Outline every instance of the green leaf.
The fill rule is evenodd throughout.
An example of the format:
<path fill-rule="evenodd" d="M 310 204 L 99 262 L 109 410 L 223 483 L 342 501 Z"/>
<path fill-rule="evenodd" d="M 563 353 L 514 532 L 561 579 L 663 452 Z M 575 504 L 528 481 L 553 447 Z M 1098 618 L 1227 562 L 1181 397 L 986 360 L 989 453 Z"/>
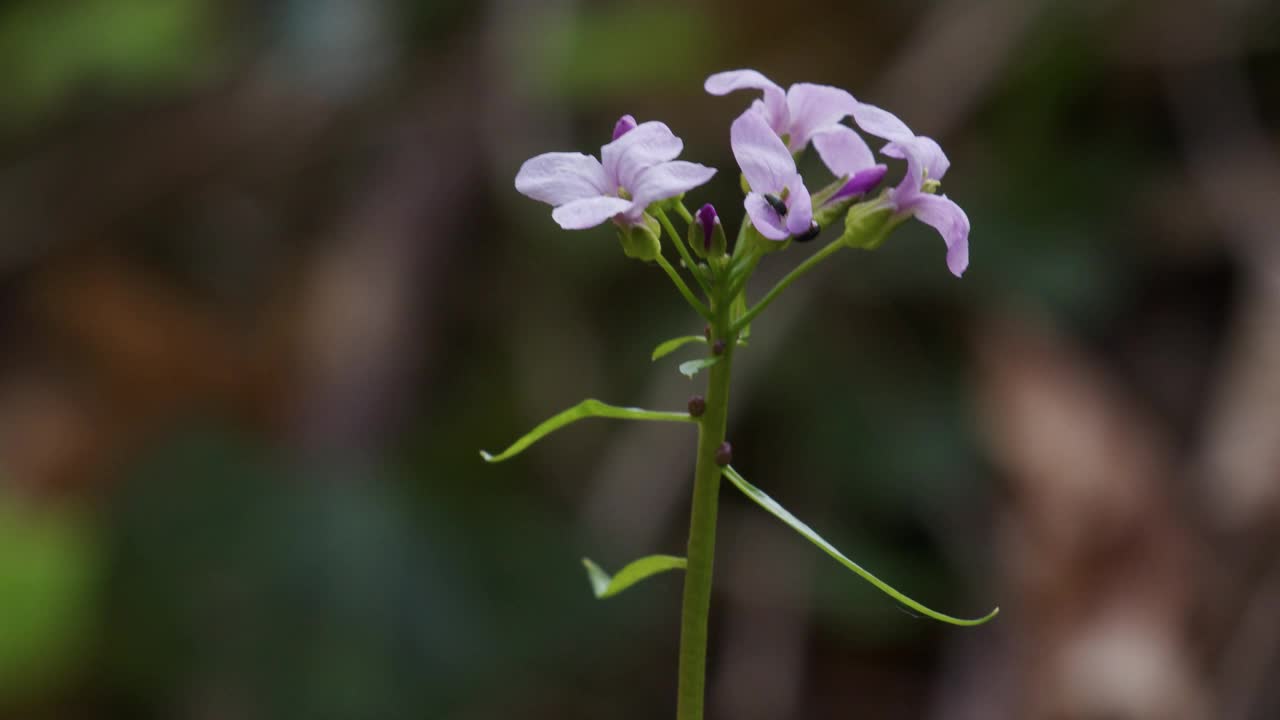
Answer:
<path fill-rule="evenodd" d="M 988 622 L 999 613 L 998 607 L 985 616 L 977 619 L 964 619 L 952 617 L 933 610 L 906 596 L 848 558 L 807 525 L 801 521 L 765 493 L 748 482 L 731 467 L 727 466 L 722 470 L 725 477 L 752 500 L 788 525 L 839 562 L 903 605 L 935 620 L 958 626 L 974 626 Z"/>
<path fill-rule="evenodd" d="M 686 412 L 671 412 L 655 411 L 609 405 L 595 399 L 587 399 L 574 406 L 559 413 L 540 424 L 498 455 L 493 455 L 481 449 L 480 454 L 483 460 L 491 463 L 503 461 L 518 454 L 548 434 L 578 420 L 591 417 L 653 421 L 698 422 Z"/>
<path fill-rule="evenodd" d="M 679 372 L 692 379 L 698 372 L 715 364 L 720 361 L 720 356 L 708 357 L 687 361 L 679 365 Z"/>
<path fill-rule="evenodd" d="M 611 577 L 588 558 L 583 558 L 582 562 L 587 571 L 594 595 L 598 600 L 614 596 L 631 586 L 653 575 L 667 571 L 686 568 L 687 563 L 684 558 L 666 555 L 651 555 L 636 560 L 622 568 L 617 574 Z"/>
<path fill-rule="evenodd" d="M 651 361 L 655 361 L 671 353 L 677 349 L 687 344 L 697 342 L 706 343 L 706 338 L 701 335 L 690 335 L 670 339 L 660 344 L 654 349 L 651 357 Z"/>

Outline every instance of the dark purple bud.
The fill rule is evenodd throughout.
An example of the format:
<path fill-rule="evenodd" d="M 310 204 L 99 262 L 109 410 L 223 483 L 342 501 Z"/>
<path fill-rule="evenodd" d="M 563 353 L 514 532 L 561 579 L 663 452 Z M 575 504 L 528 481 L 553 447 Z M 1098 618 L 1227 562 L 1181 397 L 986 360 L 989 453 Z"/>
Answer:
<path fill-rule="evenodd" d="M 691 416 L 696 418 L 701 416 L 705 413 L 706 405 L 705 398 L 699 395 L 693 395 L 688 402 L 688 411 Z"/>
<path fill-rule="evenodd" d="M 732 446 L 728 441 L 724 441 L 717 449 L 715 459 L 717 464 L 722 467 L 729 465 L 732 461 Z"/>
<path fill-rule="evenodd" d="M 712 345 L 712 351 L 714 355 L 722 355 L 726 348 L 726 342 L 722 339 L 717 339 Z"/>
<path fill-rule="evenodd" d="M 843 187 L 832 196 L 828 202 L 833 202 L 837 200 L 864 193 L 875 187 L 883 178 L 887 172 L 887 165 L 878 165 L 873 167 L 857 172 L 845 183 Z"/>
<path fill-rule="evenodd" d="M 616 140 L 637 127 L 637 123 L 634 117 L 630 115 L 623 115 L 617 122 L 613 131 L 612 139 Z"/>
<path fill-rule="evenodd" d="M 711 249 L 715 226 L 718 220 L 718 216 L 714 207 L 708 203 L 701 207 L 697 212 L 696 216 L 703 232 L 705 243 L 705 248 L 708 253 Z"/>

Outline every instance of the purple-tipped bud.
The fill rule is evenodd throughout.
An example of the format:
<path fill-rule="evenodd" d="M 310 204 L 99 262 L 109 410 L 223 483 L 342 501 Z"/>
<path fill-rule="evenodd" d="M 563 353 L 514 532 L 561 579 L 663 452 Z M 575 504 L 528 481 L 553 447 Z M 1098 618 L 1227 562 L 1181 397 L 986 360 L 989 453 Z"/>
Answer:
<path fill-rule="evenodd" d="M 617 122 L 613 131 L 612 140 L 616 140 L 637 127 L 637 123 L 634 117 L 630 115 L 623 115 Z"/>
<path fill-rule="evenodd" d="M 828 203 L 864 193 L 875 187 L 883 178 L 887 172 L 887 167 L 883 165 L 878 165 L 858 172 L 851 177 L 839 191 L 829 199 Z"/>
<path fill-rule="evenodd" d="M 715 460 L 718 465 L 723 467 L 732 463 L 732 446 L 728 441 L 724 441 L 717 449 L 715 457 Z"/>
<path fill-rule="evenodd" d="M 702 230 L 704 238 L 704 249 L 709 252 L 711 250 L 713 237 L 715 226 L 718 221 L 718 216 L 714 207 L 708 203 L 701 207 L 697 212 L 696 216 Z"/>

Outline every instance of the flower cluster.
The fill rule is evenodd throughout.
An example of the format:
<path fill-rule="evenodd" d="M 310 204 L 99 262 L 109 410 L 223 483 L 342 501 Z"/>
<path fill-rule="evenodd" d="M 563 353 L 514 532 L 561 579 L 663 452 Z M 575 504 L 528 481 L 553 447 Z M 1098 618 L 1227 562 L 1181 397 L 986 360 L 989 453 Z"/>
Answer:
<path fill-rule="evenodd" d="M 821 222 L 859 200 L 892 213 L 891 226 L 913 217 L 937 229 L 947 246 L 947 267 L 958 277 L 967 269 L 969 221 L 961 207 L 936 191 L 949 166 L 948 158 L 934 139 L 917 135 L 892 113 L 859 101 L 841 88 L 799 82 L 785 90 L 754 69 L 714 73 L 704 82 L 707 93 L 720 96 L 741 90 L 758 90 L 762 94 L 732 123 L 729 142 L 745 182 L 744 208 L 752 229 L 762 237 L 775 242 L 812 240 L 822 229 Z M 717 172 L 712 168 L 678 159 L 684 143 L 662 122 L 637 123 L 629 114 L 617 121 L 611 142 L 602 147 L 600 159 L 579 153 L 546 153 L 525 162 L 514 182 L 521 193 L 554 206 L 552 217 L 564 229 L 586 229 L 612 220 L 624 233 L 656 226 L 649 211 L 654 204 L 681 199 L 685 193 L 708 182 Z M 888 172 L 856 129 L 842 122 L 848 117 L 866 134 L 887 141 L 879 151 L 882 156 L 906 161 L 906 171 L 900 182 L 871 199 L 870 195 Z M 837 182 L 819 192 L 812 193 L 797 170 L 795 158 L 811 145 Z"/>

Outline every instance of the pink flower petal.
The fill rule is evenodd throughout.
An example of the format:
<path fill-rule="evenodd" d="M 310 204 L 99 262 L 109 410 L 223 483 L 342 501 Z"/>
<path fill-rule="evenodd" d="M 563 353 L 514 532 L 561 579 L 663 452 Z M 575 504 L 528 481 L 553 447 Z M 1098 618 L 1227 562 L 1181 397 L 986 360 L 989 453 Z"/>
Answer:
<path fill-rule="evenodd" d="M 731 147 L 741 169 L 754 192 L 781 194 L 787 180 L 796 173 L 794 158 L 778 136 L 758 113 L 748 110 L 738 117 L 731 126 Z"/>
<path fill-rule="evenodd" d="M 555 206 L 612 192 L 600 162 L 593 157 L 578 153 L 558 153 L 541 154 L 525 162 L 520 169 L 515 179 L 515 186 L 518 191 L 529 197 Z"/>
<path fill-rule="evenodd" d="M 611 192 L 615 192 L 618 187 L 630 188 L 644 170 L 654 165 L 675 159 L 683 149 L 683 143 L 664 123 L 651 121 L 642 123 L 602 148 L 602 155 L 604 174 L 612 184 Z"/>
<path fill-rule="evenodd" d="M 969 261 L 968 238 L 970 231 L 970 223 L 965 212 L 946 196 L 920 195 L 916 200 L 913 211 L 916 218 L 936 229 L 944 240 L 948 249 L 947 256 L 948 269 L 959 278 L 967 268 Z"/>
<path fill-rule="evenodd" d="M 813 144 L 824 163 L 836 177 L 853 176 L 876 165 L 874 156 L 867 144 L 856 131 L 843 125 L 830 125 L 813 135 Z"/>
<path fill-rule="evenodd" d="M 806 147 L 815 132 L 821 129 L 838 123 L 845 117 L 852 114 L 857 102 L 848 92 L 835 87 L 805 83 L 796 83 L 787 90 L 787 103 L 789 111 L 789 144 L 792 149 L 798 151 Z"/>
<path fill-rule="evenodd" d="M 748 69 L 717 73 L 708 77 L 704 84 L 705 90 L 710 94 L 720 96 L 739 90 L 748 89 L 758 89 L 764 92 L 763 103 L 767 123 L 778 132 L 784 132 L 788 122 L 787 96 L 782 88 L 757 71 Z"/>
<path fill-rule="evenodd" d="M 570 230 L 584 229 L 597 226 L 607 221 L 616 215 L 624 213 L 632 208 L 632 202 L 618 197 L 599 196 L 590 198 L 577 200 L 553 209 L 552 217 L 562 228 Z"/>
<path fill-rule="evenodd" d="M 783 220 L 769 203 L 760 193 L 752 192 L 745 197 L 744 206 L 752 224 L 762 236 L 770 240 L 781 241 L 786 239 L 790 235 Z"/>
<path fill-rule="evenodd" d="M 685 161 L 673 161 L 652 166 L 641 173 L 633 185 L 628 186 L 636 205 L 642 208 L 654 202 L 674 197 L 706 183 L 715 175 L 716 169 Z"/>

